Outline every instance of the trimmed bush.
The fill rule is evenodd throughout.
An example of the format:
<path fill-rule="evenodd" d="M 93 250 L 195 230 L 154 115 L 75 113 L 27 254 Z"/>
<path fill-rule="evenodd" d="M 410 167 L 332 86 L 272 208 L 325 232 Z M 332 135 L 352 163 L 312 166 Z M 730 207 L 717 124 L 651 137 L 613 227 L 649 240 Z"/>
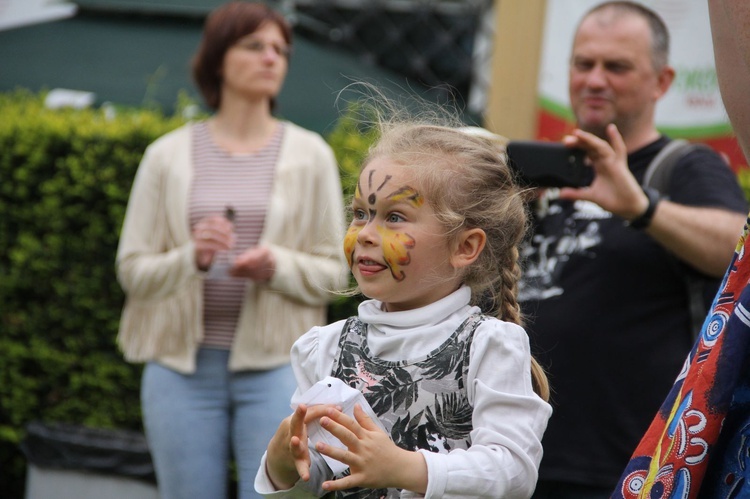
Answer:
<path fill-rule="evenodd" d="M 124 362 L 114 343 L 124 296 L 115 278 L 114 256 L 132 180 L 144 148 L 157 137 L 185 122 L 146 110 L 120 112 L 109 120 L 101 110 L 47 110 L 43 104 L 43 96 L 20 91 L 0 95 L 0 232 L 0 351 L 2 355 L 0 378 L 0 478 L 19 498 L 25 462 L 17 449 L 27 423 L 33 420 L 71 422 L 94 427 L 140 429 L 139 379 L 141 367 Z"/>
<path fill-rule="evenodd" d="M 360 167 L 365 158 L 370 147 L 378 137 L 378 132 L 377 128 L 366 123 L 374 120 L 374 116 L 369 116 L 367 112 L 353 103 L 344 114 L 338 120 L 336 126 L 326 138 L 334 151 L 341 171 L 341 178 L 346 204 L 353 195 L 359 175 Z"/>

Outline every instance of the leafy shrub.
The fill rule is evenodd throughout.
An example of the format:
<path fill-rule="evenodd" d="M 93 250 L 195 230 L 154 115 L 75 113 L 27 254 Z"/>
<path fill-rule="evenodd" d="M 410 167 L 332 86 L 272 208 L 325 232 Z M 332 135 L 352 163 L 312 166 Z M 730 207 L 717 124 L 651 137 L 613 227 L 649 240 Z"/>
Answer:
<path fill-rule="evenodd" d="M 352 196 L 353 196 L 361 165 L 370 147 L 378 137 L 378 130 L 373 126 L 367 124 L 368 119 L 367 112 L 353 103 L 339 119 L 336 126 L 326 139 L 333 149 L 341 170 L 341 178 L 346 202 Z"/>
<path fill-rule="evenodd" d="M 167 118 L 152 110 L 122 111 L 112 120 L 99 110 L 49 110 L 43 106 L 43 97 L 22 90 L 0 95 L 0 209 L 0 347 L 1 356 L 0 379 L 0 477 L 5 489 L 18 493 L 25 465 L 17 446 L 24 435 L 24 426 L 32 420 L 71 422 L 94 427 L 140 429 L 139 381 L 140 366 L 125 364 L 114 343 L 124 296 L 115 278 L 114 257 L 132 179 L 145 147 L 157 137 L 184 123 L 180 118 Z"/>

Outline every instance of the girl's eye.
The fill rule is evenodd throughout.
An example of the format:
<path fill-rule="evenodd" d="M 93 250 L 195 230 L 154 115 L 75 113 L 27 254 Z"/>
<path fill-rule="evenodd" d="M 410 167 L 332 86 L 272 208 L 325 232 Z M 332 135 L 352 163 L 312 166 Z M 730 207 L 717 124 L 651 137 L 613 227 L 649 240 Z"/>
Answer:
<path fill-rule="evenodd" d="M 361 209 L 354 209 L 353 214 L 353 219 L 356 220 L 360 221 L 367 220 L 367 215 L 365 211 Z"/>
<path fill-rule="evenodd" d="M 402 222 L 405 220 L 400 214 L 394 213 L 390 213 L 387 218 L 387 222 L 392 223 L 397 223 Z"/>

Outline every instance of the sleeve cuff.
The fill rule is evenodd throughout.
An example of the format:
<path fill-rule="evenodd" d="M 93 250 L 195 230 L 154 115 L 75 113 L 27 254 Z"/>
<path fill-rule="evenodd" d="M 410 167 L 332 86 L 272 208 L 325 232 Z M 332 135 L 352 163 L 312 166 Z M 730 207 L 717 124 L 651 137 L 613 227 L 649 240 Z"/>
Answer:
<path fill-rule="evenodd" d="M 310 453 L 311 460 L 310 473 L 310 480 L 304 482 L 300 478 L 291 489 L 283 490 L 276 490 L 267 473 L 266 468 L 266 455 L 265 452 L 261 460 L 260 466 L 256 475 L 254 485 L 256 491 L 265 497 L 288 498 L 297 498 L 304 499 L 321 497 L 327 493 L 322 488 L 322 483 L 328 479 L 332 478 L 332 475 L 322 456 L 318 453 L 314 451 Z"/>
<path fill-rule="evenodd" d="M 434 453 L 424 450 L 419 450 L 425 460 L 427 467 L 427 473 L 428 479 L 427 484 L 427 488 L 424 498 L 440 498 L 444 496 L 447 487 L 448 475 L 448 470 L 445 464 L 445 460 L 440 458 L 439 454 Z"/>

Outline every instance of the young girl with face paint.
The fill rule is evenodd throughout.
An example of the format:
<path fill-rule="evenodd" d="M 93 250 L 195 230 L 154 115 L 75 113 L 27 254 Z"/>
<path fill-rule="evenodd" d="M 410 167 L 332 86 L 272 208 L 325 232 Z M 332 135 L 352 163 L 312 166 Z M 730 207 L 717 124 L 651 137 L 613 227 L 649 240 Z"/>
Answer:
<path fill-rule="evenodd" d="M 385 127 L 361 170 L 352 204 L 352 220 L 342 246 L 360 291 L 370 299 L 359 306 L 357 317 L 308 331 L 291 349 L 299 395 L 329 375 L 360 391 L 387 432 L 383 432 L 357 405 L 351 417 L 333 405 L 301 405 L 283 421 L 269 445 L 256 481 L 256 490 L 268 496 L 318 497 L 334 491 L 336 497 L 530 497 L 534 490 L 542 452 L 541 439 L 551 412 L 546 378 L 531 357 L 516 298 L 516 284 L 520 272 L 518 247 L 528 227 L 524 203 L 502 151 L 489 141 L 452 127 L 425 124 L 393 123 Z M 346 447 L 308 443 L 308 425 L 316 421 Z M 342 462 L 349 468 L 336 477 L 322 456 Z M 476 304 L 492 303 L 493 312 L 486 314 Z"/>

